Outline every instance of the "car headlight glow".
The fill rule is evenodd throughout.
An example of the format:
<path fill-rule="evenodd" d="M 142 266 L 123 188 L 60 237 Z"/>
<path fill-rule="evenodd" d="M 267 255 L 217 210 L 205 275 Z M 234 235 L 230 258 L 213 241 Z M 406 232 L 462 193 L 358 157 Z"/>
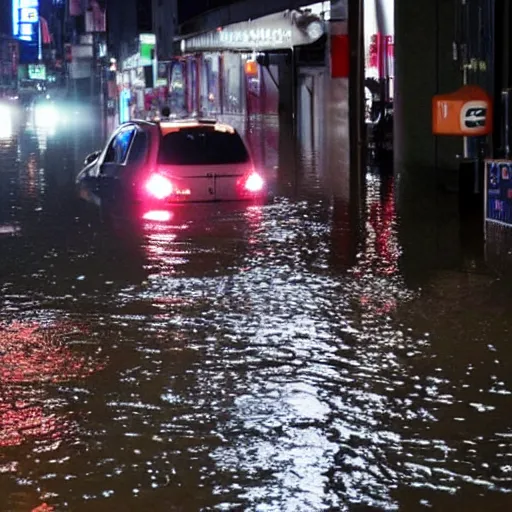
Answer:
<path fill-rule="evenodd" d="M 41 127 L 53 127 L 57 124 L 58 120 L 58 113 L 53 105 L 40 105 L 36 107 L 35 114 L 35 122 L 36 126 Z"/>
<path fill-rule="evenodd" d="M 0 105 L 0 139 L 9 139 L 12 135 L 12 113 L 11 108 L 7 105 Z"/>

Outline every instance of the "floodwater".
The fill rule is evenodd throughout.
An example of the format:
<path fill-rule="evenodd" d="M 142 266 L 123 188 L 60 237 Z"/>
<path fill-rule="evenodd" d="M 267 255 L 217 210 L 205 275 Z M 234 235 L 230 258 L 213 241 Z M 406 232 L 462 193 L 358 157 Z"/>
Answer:
<path fill-rule="evenodd" d="M 73 178 L 86 154 L 96 148 L 93 129 L 43 125 L 18 128 L 14 125 L 0 136 L 0 511 L 107 511 L 116 510 L 159 511 L 234 510 L 292 512 L 363 510 L 510 510 L 512 506 L 512 368 L 510 288 L 486 263 L 484 252 L 461 228 L 453 195 L 441 200 L 434 188 L 370 172 L 367 176 L 367 197 L 362 221 L 329 183 L 329 171 L 315 152 L 298 148 L 293 183 L 275 190 L 275 195 L 266 205 L 211 205 L 185 212 L 170 223 L 115 221 L 104 223 L 81 208 L 73 194 Z"/>

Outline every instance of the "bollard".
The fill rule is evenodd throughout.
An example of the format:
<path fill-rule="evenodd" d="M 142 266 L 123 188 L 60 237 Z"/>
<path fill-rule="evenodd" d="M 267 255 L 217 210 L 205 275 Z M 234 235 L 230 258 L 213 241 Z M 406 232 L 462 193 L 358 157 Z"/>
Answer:
<path fill-rule="evenodd" d="M 512 112 L 511 114 L 512 100 L 511 102 L 512 89 L 503 89 L 501 95 L 502 116 L 501 117 L 501 135 L 503 155 L 504 159 L 510 159 L 512 146 L 510 136 L 511 132 L 510 127 L 510 123 L 512 120 Z"/>

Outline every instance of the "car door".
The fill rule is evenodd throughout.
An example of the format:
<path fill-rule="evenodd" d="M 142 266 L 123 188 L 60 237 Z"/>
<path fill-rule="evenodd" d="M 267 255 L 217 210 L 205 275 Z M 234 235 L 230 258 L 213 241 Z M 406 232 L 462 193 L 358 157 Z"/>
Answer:
<path fill-rule="evenodd" d="M 122 128 L 113 138 L 108 146 L 98 170 L 98 183 L 100 199 L 102 203 L 120 200 L 126 196 L 130 189 L 130 181 L 128 177 L 130 165 L 128 156 L 138 128 L 134 125 L 129 125 Z"/>

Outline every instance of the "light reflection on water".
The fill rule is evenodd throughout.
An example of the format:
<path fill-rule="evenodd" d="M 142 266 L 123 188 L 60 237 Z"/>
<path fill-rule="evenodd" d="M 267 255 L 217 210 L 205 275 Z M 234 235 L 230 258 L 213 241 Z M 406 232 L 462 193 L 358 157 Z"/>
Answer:
<path fill-rule="evenodd" d="M 323 182 L 311 165 L 303 175 L 297 195 L 260 206 L 222 205 L 182 211 L 165 224 L 149 219 L 134 226 L 121 218 L 108 228 L 76 218 L 72 203 L 54 201 L 79 154 L 57 138 L 47 141 L 44 158 L 69 162 L 57 172 L 41 164 L 44 176 L 32 186 L 24 166 L 8 168 L 10 148 L 0 152 L 2 186 L 31 192 L 10 201 L 0 220 L 16 222 L 20 230 L 0 238 L 2 253 L 1 361 L 0 442 L 0 510 L 27 510 L 45 501 L 61 510 L 117 509 L 172 510 L 272 510 L 281 511 L 352 510 L 357 506 L 387 509 L 460 506 L 471 511 L 480 498 L 506 510 L 512 485 L 511 431 L 508 419 L 512 389 L 505 293 L 491 277 L 442 272 L 419 288 L 411 289 L 400 271 L 405 254 L 399 244 L 400 227 L 395 213 L 393 180 L 369 176 L 364 245 L 339 244 L 355 237 L 342 203 L 333 204 L 322 191 Z M 27 154 L 38 154 L 35 139 L 26 139 Z"/>

